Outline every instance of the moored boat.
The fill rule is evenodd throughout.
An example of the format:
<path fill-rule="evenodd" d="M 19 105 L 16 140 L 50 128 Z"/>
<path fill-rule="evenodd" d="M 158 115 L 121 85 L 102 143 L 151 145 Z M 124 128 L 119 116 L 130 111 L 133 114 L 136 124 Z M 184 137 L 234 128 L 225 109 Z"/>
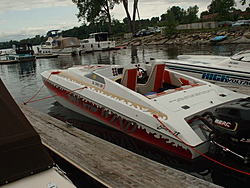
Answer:
<path fill-rule="evenodd" d="M 187 159 L 194 159 L 209 152 L 211 141 L 215 139 L 212 135 L 221 133 L 223 128 L 230 129 L 230 124 L 216 113 L 216 109 L 222 109 L 224 105 L 232 104 L 241 101 L 248 103 L 247 95 L 236 93 L 213 84 L 167 69 L 163 61 L 156 61 L 151 64 L 123 65 L 86 65 L 74 67 L 64 70 L 50 70 L 46 71 L 41 74 L 45 84 L 56 100 L 66 107 L 83 115 L 96 120 L 108 126 L 121 131 L 129 135 L 174 153 Z M 232 129 L 231 133 L 238 131 L 238 126 L 236 129 Z M 213 129 L 220 130 L 214 132 Z"/>
<path fill-rule="evenodd" d="M 59 30 L 51 30 L 47 32 L 47 37 L 48 37 L 45 43 L 41 44 L 41 49 L 39 49 L 38 53 L 43 54 L 50 54 L 69 55 L 73 55 L 77 54 L 78 50 L 79 46 L 80 48 L 80 43 L 77 37 L 62 37 L 61 31 Z"/>
<path fill-rule="evenodd" d="M 217 36 L 211 39 L 210 40 L 211 43 L 216 43 L 221 42 L 227 39 L 229 37 L 227 36 Z"/>
<path fill-rule="evenodd" d="M 39 53 L 37 54 L 36 55 L 37 60 L 38 59 L 47 58 L 56 58 L 60 55 L 58 54 L 44 53 Z"/>
<path fill-rule="evenodd" d="M 114 40 L 109 39 L 110 34 L 106 32 L 100 32 L 98 33 L 91 33 L 89 36 L 89 38 L 81 40 L 81 46 L 80 51 L 83 52 L 104 51 L 107 50 L 111 50 L 115 49 L 115 46 L 116 44 Z"/>
<path fill-rule="evenodd" d="M 226 56 L 210 55 L 180 55 L 175 59 L 171 59 L 163 60 L 168 68 L 201 79 L 209 81 L 213 83 L 229 86 L 241 86 L 250 87 L 250 70 L 249 66 L 250 60 L 250 50 L 245 50 L 247 51 L 242 51 L 230 57 Z"/>
<path fill-rule="evenodd" d="M 34 50 L 33 49 L 32 44 L 26 43 L 23 43 L 15 45 L 13 47 L 14 50 L 12 52 L 14 53 L 10 53 L 6 54 L 6 60 L 13 61 L 23 62 L 26 61 L 32 61 L 36 60 L 36 58 L 34 54 Z"/>

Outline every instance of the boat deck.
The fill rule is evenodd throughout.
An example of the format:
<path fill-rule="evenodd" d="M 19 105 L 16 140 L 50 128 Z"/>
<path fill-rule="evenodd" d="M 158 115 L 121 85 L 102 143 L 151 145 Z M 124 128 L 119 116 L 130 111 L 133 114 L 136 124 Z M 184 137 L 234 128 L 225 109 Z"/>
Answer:
<path fill-rule="evenodd" d="M 158 188 L 162 187 L 166 188 L 181 187 L 198 187 L 202 188 L 205 187 L 214 188 L 218 186 L 190 175 L 153 161 L 129 151 L 78 129 L 68 125 L 46 114 L 44 114 L 27 105 L 20 105 L 21 109 L 40 135 L 44 145 L 65 159 L 79 169 L 104 185 L 108 187 L 151 187 Z"/>
<path fill-rule="evenodd" d="M 14 64 L 20 62 L 17 60 L 0 60 L 0 64 Z"/>

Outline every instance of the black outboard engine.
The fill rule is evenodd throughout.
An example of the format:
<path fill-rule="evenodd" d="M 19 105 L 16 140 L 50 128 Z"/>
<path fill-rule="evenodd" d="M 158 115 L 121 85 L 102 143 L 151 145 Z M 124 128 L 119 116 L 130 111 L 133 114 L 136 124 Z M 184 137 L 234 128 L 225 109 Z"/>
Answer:
<path fill-rule="evenodd" d="M 242 99 L 241 100 L 218 107 L 215 111 L 213 125 L 215 136 L 214 141 L 226 147 L 240 155 L 244 157 L 250 157 L 250 98 Z"/>

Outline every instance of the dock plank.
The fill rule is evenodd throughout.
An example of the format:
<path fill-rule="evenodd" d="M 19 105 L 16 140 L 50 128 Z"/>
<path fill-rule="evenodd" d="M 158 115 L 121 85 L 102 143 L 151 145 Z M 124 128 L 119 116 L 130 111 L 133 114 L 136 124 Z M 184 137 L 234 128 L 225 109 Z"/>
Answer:
<path fill-rule="evenodd" d="M 19 105 L 21 109 L 40 135 L 44 145 L 87 174 L 108 187 L 124 187 L 128 188 L 137 187 L 171 188 L 188 187 L 200 187 L 198 188 L 207 187 L 220 187 L 209 182 L 200 179 L 193 176 L 164 165 L 151 160 L 129 151 L 90 134 L 80 130 L 39 111 L 27 105 Z"/>

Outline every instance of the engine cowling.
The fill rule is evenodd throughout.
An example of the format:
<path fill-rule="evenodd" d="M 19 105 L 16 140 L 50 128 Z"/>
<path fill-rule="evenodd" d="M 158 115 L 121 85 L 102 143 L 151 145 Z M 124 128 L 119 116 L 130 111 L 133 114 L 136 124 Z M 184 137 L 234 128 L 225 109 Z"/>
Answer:
<path fill-rule="evenodd" d="M 223 135 L 223 136 L 228 138 L 227 141 L 231 141 L 234 144 L 239 144 L 239 145 L 243 144 L 243 145 L 247 143 L 248 145 L 250 142 L 250 99 L 246 98 L 248 99 L 242 99 L 238 101 L 224 105 L 224 106 L 219 107 L 215 110 L 213 126 L 218 137 Z"/>

